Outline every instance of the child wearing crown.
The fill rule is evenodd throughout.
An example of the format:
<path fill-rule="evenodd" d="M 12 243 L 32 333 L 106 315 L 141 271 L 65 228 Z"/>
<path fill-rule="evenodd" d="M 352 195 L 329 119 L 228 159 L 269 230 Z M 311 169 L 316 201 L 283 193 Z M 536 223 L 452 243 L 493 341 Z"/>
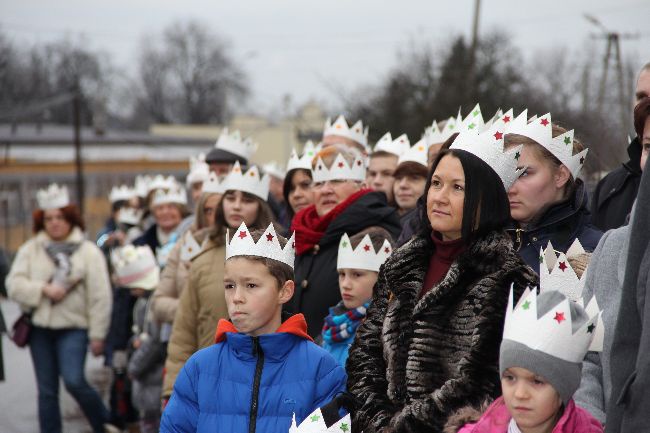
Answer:
<path fill-rule="evenodd" d="M 243 222 L 231 238 L 227 238 L 224 277 L 225 298 L 230 320 L 220 320 L 216 330 L 215 344 L 196 353 L 186 363 L 177 378 L 171 398 L 163 414 L 161 432 L 219 431 L 230 432 L 283 432 L 289 430 L 294 415 L 299 423 L 315 409 L 324 405 L 345 389 L 346 373 L 328 353 L 313 343 L 306 331 L 308 327 L 302 314 L 282 318 L 282 306 L 292 298 L 294 290 L 293 267 L 295 253 L 294 236 L 288 241 L 277 235 L 272 224 L 265 230 L 250 232 Z"/>
<path fill-rule="evenodd" d="M 345 233 L 340 241 L 337 259 L 337 267 L 342 301 L 329 309 L 329 314 L 325 319 L 321 335 L 322 345 L 344 368 L 347 360 L 349 347 L 355 339 L 356 330 L 365 317 L 367 309 L 371 301 L 373 288 L 377 280 L 379 268 L 392 252 L 391 238 L 388 232 L 379 228 L 371 228 L 350 237 Z"/>
<path fill-rule="evenodd" d="M 601 424 L 586 411 L 575 404 L 572 398 L 580 383 L 582 361 L 588 350 L 594 349 L 597 332 L 599 313 L 596 306 L 590 305 L 584 308 L 578 303 L 572 301 L 562 292 L 555 290 L 542 291 L 538 296 L 535 290 L 527 290 L 513 310 L 513 296 L 511 292 L 500 352 L 500 366 L 502 395 L 490 405 L 477 422 L 466 424 L 459 430 L 454 426 L 458 421 L 471 415 L 471 409 L 464 409 L 449 420 L 444 432 L 477 433 L 597 433 L 604 431 Z"/>

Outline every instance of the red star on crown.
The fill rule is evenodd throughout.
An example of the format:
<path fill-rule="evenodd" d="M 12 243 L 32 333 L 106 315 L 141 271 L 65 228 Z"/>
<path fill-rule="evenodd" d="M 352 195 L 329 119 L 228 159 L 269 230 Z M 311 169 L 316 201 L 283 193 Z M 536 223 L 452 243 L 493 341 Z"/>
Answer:
<path fill-rule="evenodd" d="M 542 118 L 540 122 L 543 126 L 547 126 L 549 123 L 548 119 L 544 118 Z"/>
<path fill-rule="evenodd" d="M 385 247 L 384 251 L 386 252 L 384 253 L 388 253 L 386 254 L 390 253 L 390 249 L 391 248 Z"/>
<path fill-rule="evenodd" d="M 561 271 L 562 269 L 563 273 L 567 268 L 567 266 L 566 262 L 562 261 L 560 262 L 559 263 L 559 267 Z"/>
<path fill-rule="evenodd" d="M 503 119 L 502 119 L 504 123 L 508 123 L 510 120 L 510 116 L 504 116 Z"/>
<path fill-rule="evenodd" d="M 343 168 L 344 166 L 343 162 L 340 162 L 337 164 L 339 168 Z"/>
<path fill-rule="evenodd" d="M 266 236 L 268 242 L 269 240 L 269 242 L 273 240 L 274 236 L 270 233 L 269 232 Z"/>
<path fill-rule="evenodd" d="M 370 250 L 370 246 L 368 245 L 366 245 L 362 248 L 364 248 L 364 251 L 368 252 Z"/>
<path fill-rule="evenodd" d="M 554 319 L 555 320 L 560 324 L 562 321 L 566 320 L 563 312 L 556 312 Z"/>
<path fill-rule="evenodd" d="M 502 133 L 498 131 L 496 132 L 495 132 L 494 136 L 496 140 L 501 140 L 503 136 L 503 133 Z"/>
<path fill-rule="evenodd" d="M 361 166 L 362 162 L 359 160 L 357 160 L 357 165 L 360 166 Z"/>
<path fill-rule="evenodd" d="M 240 239 L 242 239 L 246 237 L 247 235 L 246 231 L 240 231 L 238 236 L 239 236 Z"/>

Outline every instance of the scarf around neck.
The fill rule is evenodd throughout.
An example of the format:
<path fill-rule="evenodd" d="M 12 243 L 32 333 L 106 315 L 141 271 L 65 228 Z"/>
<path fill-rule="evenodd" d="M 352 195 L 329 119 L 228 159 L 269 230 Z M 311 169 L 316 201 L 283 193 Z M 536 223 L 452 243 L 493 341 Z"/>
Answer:
<path fill-rule="evenodd" d="M 296 214 L 292 222 L 290 231 L 295 232 L 296 246 L 296 255 L 301 255 L 310 250 L 321 240 L 331 222 L 338 216 L 348 207 L 362 196 L 372 191 L 369 189 L 363 189 L 351 195 L 326 214 L 322 216 L 318 216 L 315 205 L 311 205 Z"/>
<path fill-rule="evenodd" d="M 329 314 L 325 319 L 322 334 L 323 340 L 329 344 L 337 343 L 344 341 L 353 336 L 365 317 L 370 300 L 358 307 L 353 309 L 347 309 L 341 300 L 336 306 L 329 308 Z"/>

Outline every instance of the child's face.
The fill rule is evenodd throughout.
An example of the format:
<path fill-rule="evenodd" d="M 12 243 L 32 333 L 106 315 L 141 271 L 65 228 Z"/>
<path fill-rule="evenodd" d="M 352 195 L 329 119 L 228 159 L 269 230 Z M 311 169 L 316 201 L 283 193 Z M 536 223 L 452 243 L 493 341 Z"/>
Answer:
<path fill-rule="evenodd" d="M 234 257 L 226 261 L 224 269 L 224 277 L 225 297 L 230 318 L 239 332 L 252 336 L 257 336 L 275 332 L 281 323 L 281 306 L 292 297 L 294 289 L 294 281 L 288 281 L 279 289 L 277 281 L 270 273 L 265 265 L 261 262 L 241 257 Z"/>
<path fill-rule="evenodd" d="M 517 367 L 512 367 L 505 370 L 501 380 L 503 397 L 508 410 L 520 429 L 524 431 L 531 429 L 542 432 L 551 432 L 559 418 L 562 404 L 561 398 L 552 385 L 543 378 L 526 369 Z"/>
<path fill-rule="evenodd" d="M 345 307 L 350 309 L 359 307 L 372 298 L 372 294 L 373 288 L 377 280 L 378 273 L 373 271 L 358 269 L 343 268 L 338 270 L 339 278 L 339 285 L 341 294 Z"/>

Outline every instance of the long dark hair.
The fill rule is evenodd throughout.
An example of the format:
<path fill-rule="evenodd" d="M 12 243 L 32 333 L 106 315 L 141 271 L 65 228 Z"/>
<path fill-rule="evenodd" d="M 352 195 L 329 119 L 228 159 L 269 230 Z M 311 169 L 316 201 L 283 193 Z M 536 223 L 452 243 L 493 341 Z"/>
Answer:
<path fill-rule="evenodd" d="M 502 230 L 507 226 L 510 220 L 510 211 L 509 202 L 505 188 L 499 176 L 484 161 L 467 151 L 455 149 L 443 149 L 436 157 L 429 172 L 423 196 L 423 206 L 420 206 L 420 225 L 418 234 L 428 239 L 431 234 L 432 230 L 427 213 L 426 199 L 431 185 L 431 179 L 441 159 L 448 155 L 454 156 L 460 160 L 465 176 L 465 195 L 463 207 L 463 217 L 461 231 L 461 237 L 466 244 L 493 231 Z"/>
<path fill-rule="evenodd" d="M 245 198 L 257 201 L 259 205 L 256 220 L 248 227 L 249 230 L 262 229 L 266 229 L 272 221 L 278 230 L 278 231 L 282 231 L 280 226 L 276 223 L 271 209 L 268 203 L 255 195 L 242 191 Z M 224 197 L 234 190 L 228 190 L 223 195 L 220 200 L 215 213 L 215 225 L 210 235 L 211 240 L 218 245 L 225 245 L 225 240 L 226 232 L 228 228 L 223 207 Z"/>
<path fill-rule="evenodd" d="M 292 170 L 287 173 L 284 179 L 283 188 L 283 195 L 289 221 L 292 221 L 295 214 L 294 210 L 289 203 L 289 195 L 292 190 L 292 186 L 293 178 L 296 173 L 300 171 L 304 172 L 311 180 L 312 174 L 310 170 L 302 169 L 297 168 Z"/>

